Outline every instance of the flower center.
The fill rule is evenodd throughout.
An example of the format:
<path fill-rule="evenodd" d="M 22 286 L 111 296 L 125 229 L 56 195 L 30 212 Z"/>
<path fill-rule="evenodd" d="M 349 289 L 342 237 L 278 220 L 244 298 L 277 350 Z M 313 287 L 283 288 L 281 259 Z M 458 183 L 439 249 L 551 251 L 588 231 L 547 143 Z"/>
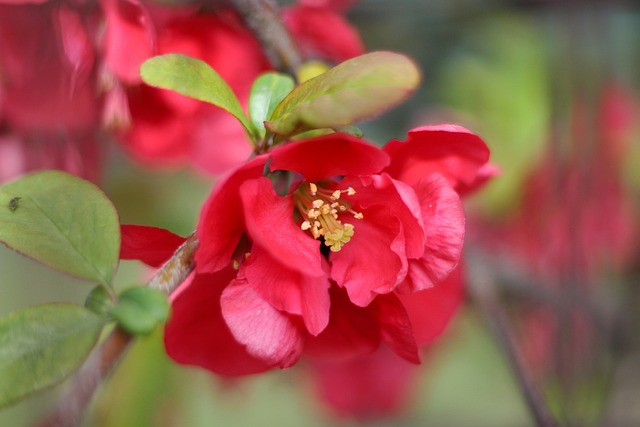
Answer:
<path fill-rule="evenodd" d="M 329 247 L 331 251 L 336 252 L 349 242 L 354 233 L 354 225 L 340 222 L 339 214 L 351 213 L 355 219 L 363 219 L 363 214 L 353 210 L 348 202 L 340 199 L 342 195 L 351 196 L 355 195 L 355 190 L 351 187 L 344 190 L 337 190 L 333 191 L 319 187 L 312 182 L 307 185 L 301 185 L 295 194 L 296 208 L 303 219 L 301 229 L 309 232 L 316 239 L 323 238 L 325 245 Z"/>

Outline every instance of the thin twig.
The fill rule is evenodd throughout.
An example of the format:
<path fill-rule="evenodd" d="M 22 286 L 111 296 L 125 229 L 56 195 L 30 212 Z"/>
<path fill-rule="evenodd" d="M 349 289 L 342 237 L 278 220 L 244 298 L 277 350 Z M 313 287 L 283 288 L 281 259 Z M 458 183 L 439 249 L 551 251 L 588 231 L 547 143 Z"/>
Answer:
<path fill-rule="evenodd" d="M 60 399 L 57 405 L 50 414 L 34 425 L 36 427 L 74 427 L 80 424 L 92 399 L 99 387 L 115 367 L 135 338 L 117 326 L 90 355 L 78 372 L 68 390 Z M 195 232 L 179 247 L 171 258 L 161 267 L 147 285 L 165 291 L 169 296 L 180 285 L 194 269 L 194 256 L 198 243 Z"/>
<path fill-rule="evenodd" d="M 246 24 L 253 32 L 262 44 L 264 50 L 275 68 L 284 71 L 295 76 L 298 69 L 302 63 L 302 60 L 297 47 L 294 41 L 283 24 L 278 11 L 278 5 L 273 0 L 231 0 L 231 2 L 243 18 Z"/>
<path fill-rule="evenodd" d="M 475 307 L 479 309 L 486 322 L 490 327 L 509 363 L 528 407 L 538 427 L 557 427 L 558 425 L 549 411 L 543 399 L 541 390 L 526 368 L 523 357 L 516 344 L 515 338 L 506 314 L 496 297 L 490 270 L 471 255 L 465 258 L 469 274 L 467 280 L 468 288 Z"/>

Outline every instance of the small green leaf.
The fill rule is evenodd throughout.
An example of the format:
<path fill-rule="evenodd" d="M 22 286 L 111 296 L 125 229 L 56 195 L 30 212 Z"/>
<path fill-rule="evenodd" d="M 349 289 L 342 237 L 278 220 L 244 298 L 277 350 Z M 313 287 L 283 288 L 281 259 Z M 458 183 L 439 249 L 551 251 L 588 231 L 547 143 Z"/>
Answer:
<path fill-rule="evenodd" d="M 142 335 L 150 333 L 159 325 L 164 323 L 168 318 L 170 307 L 167 297 L 164 293 L 158 290 L 147 287 L 135 287 L 127 290 L 122 293 L 116 306 L 111 311 L 111 315 L 123 329 L 134 335 Z"/>
<path fill-rule="evenodd" d="M 118 262 L 120 243 L 120 229 L 118 216 L 114 207 L 102 191 L 94 185 L 73 175 L 59 171 L 46 171 L 27 175 L 16 181 L 0 186 L 0 241 L 19 252 L 55 269 L 108 286 Z"/>
<path fill-rule="evenodd" d="M 261 139 L 265 137 L 265 129 L 264 122 L 268 120 L 278 104 L 292 91 L 295 86 L 294 80 L 289 76 L 285 74 L 273 72 L 268 72 L 258 77 L 252 86 L 249 101 L 249 115 L 253 125 L 260 135 Z"/>
<path fill-rule="evenodd" d="M 389 52 L 373 52 L 349 60 L 312 79 L 301 84 L 278 105 L 266 127 L 278 135 L 290 135 L 317 128 L 334 128 L 348 125 L 381 113 L 406 99 L 417 87 L 420 81 L 420 73 L 413 61 L 400 54 Z"/>
<path fill-rule="evenodd" d="M 0 407 L 13 403 L 33 393 L 60 382 L 77 368 L 95 344 L 105 321 L 82 307 L 72 304 L 48 304 L 28 308 L 14 312 L 0 319 Z"/>
<path fill-rule="evenodd" d="M 155 87 L 172 90 L 186 96 L 200 100 L 217 106 L 232 114 L 243 126 L 250 137 L 255 141 L 257 136 L 255 130 L 245 114 L 238 99 L 224 79 L 204 61 L 181 54 L 167 54 L 150 58 L 143 63 L 140 70 L 143 81 L 148 84 Z"/>

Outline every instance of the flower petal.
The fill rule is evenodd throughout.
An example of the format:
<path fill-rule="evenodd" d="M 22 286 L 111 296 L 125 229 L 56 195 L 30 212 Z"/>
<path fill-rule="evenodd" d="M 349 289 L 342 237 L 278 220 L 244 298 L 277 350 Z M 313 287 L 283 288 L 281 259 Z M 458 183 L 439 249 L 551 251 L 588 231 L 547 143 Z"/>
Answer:
<path fill-rule="evenodd" d="M 247 231 L 254 242 L 268 250 L 271 256 L 287 267 L 307 275 L 316 276 L 325 275 L 322 266 L 322 257 L 319 247 L 320 243 L 302 230 L 293 220 L 294 208 L 294 202 L 292 197 L 282 197 L 277 195 L 273 189 L 271 181 L 266 176 L 258 179 L 244 182 L 240 188 L 240 194 L 244 207 L 244 213 Z"/>
<path fill-rule="evenodd" d="M 433 172 L 438 172 L 447 178 L 452 187 L 458 191 L 458 187 L 469 189 L 476 180 L 480 168 L 487 163 L 489 156 L 489 149 L 482 139 L 463 127 L 445 124 L 436 126 L 426 126 L 413 129 L 408 134 L 408 139 L 403 142 L 396 140 L 390 141 L 383 149 L 392 159 L 389 167 L 384 170 L 395 178 L 413 185 L 427 174 Z"/>
<path fill-rule="evenodd" d="M 425 245 L 425 227 L 420 210 L 420 203 L 413 188 L 401 181 L 394 180 L 386 174 L 353 179 L 346 178 L 340 182 L 340 188 L 351 187 L 357 188 L 357 202 L 359 207 L 366 209 L 382 209 L 401 223 L 406 242 L 406 256 L 410 258 L 418 258 L 423 254 Z"/>
<path fill-rule="evenodd" d="M 374 211 L 365 211 L 365 218 L 354 225 L 354 234 L 350 241 L 342 247 L 341 251 L 329 254 L 332 266 L 331 277 L 341 286 L 347 289 L 350 300 L 355 304 L 362 307 L 366 306 L 379 294 L 391 292 L 406 273 L 405 241 L 400 224 L 388 216 Z"/>
<path fill-rule="evenodd" d="M 144 7 L 139 0 L 102 0 L 101 2 L 105 15 L 106 28 L 104 39 L 105 60 L 108 66 L 120 80 L 130 83 L 137 83 L 141 82 L 139 70 L 141 63 L 154 54 L 156 41 L 155 29 L 148 11 Z"/>
<path fill-rule="evenodd" d="M 370 420 L 374 421 L 397 414 L 409 403 L 411 395 L 415 388 L 419 376 L 416 366 L 397 356 L 385 346 L 381 346 L 378 350 L 370 354 L 344 360 L 315 360 L 310 364 L 315 386 L 323 401 L 331 407 L 337 414 L 348 417 L 354 417 L 360 420 Z"/>
<path fill-rule="evenodd" d="M 220 298 L 223 288 L 235 277 L 236 271 L 229 268 L 213 274 L 196 275 L 182 285 L 172 297 L 172 311 L 170 319 L 165 328 L 164 342 L 168 355 L 179 363 L 201 367 L 222 375 L 235 376 L 262 372 L 270 368 L 267 363 L 248 354 L 244 346 L 235 340 L 222 316 L 220 306 Z"/>
<path fill-rule="evenodd" d="M 282 170 L 297 172 L 304 176 L 307 181 L 317 181 L 328 177 L 349 175 L 356 176 L 376 173 L 389 164 L 389 158 L 382 150 L 351 135 L 340 133 L 336 133 L 307 140 L 293 142 L 275 149 L 271 154 L 271 160 L 270 167 L 271 171 Z"/>
<path fill-rule="evenodd" d="M 406 310 L 397 296 L 394 293 L 378 296 L 375 301 L 378 312 L 382 340 L 399 356 L 412 363 L 419 364 L 420 360 L 417 344 L 414 335 L 412 325 Z"/>
<path fill-rule="evenodd" d="M 249 354 L 273 367 L 286 368 L 292 366 L 299 358 L 302 352 L 303 344 L 302 328 L 293 317 L 274 308 L 258 295 L 252 286 L 248 284 L 244 278 L 236 278 L 223 290 L 221 298 L 221 308 L 223 317 L 236 340 L 245 345 Z"/>
<path fill-rule="evenodd" d="M 121 240 L 120 259 L 127 260 L 139 260 L 153 267 L 158 267 L 168 260 L 178 248 L 186 239 L 164 229 L 155 227 L 136 225 L 123 225 L 121 227 Z"/>
<path fill-rule="evenodd" d="M 325 360 L 337 360 L 370 353 L 378 347 L 380 340 L 379 324 L 375 307 L 358 307 L 350 302 L 345 290 L 333 285 L 329 291 L 331 302 L 329 325 L 316 337 L 307 334 L 305 342 L 305 354 Z"/>
<path fill-rule="evenodd" d="M 455 312 L 462 302 L 464 291 L 460 264 L 447 278 L 435 287 L 405 295 L 398 295 L 407 312 L 411 321 L 415 338 L 418 345 L 422 346 L 430 343 L 441 334 Z"/>
<path fill-rule="evenodd" d="M 419 260 L 409 260 L 409 279 L 397 288 L 400 293 L 408 293 L 429 288 L 437 284 L 449 275 L 459 261 L 464 240 L 465 222 L 461 201 L 457 193 L 450 187 L 445 178 L 437 174 L 431 174 L 421 181 L 414 187 L 419 199 L 427 236 L 425 253 Z"/>
<path fill-rule="evenodd" d="M 201 213 L 197 232 L 199 243 L 199 248 L 196 254 L 196 264 L 199 272 L 213 272 L 223 268 L 228 264 L 242 236 L 246 232 L 242 203 L 238 189 L 243 182 L 261 177 L 266 160 L 265 156 L 260 156 L 253 159 L 234 171 L 225 178 L 219 181 L 204 205 Z"/>
<path fill-rule="evenodd" d="M 309 6 L 300 4 L 283 10 L 283 19 L 285 24 L 294 37 L 306 57 L 319 57 L 335 62 L 341 62 L 364 53 L 365 49 L 357 31 L 339 14 L 328 8 Z"/>
<path fill-rule="evenodd" d="M 254 245 L 250 256 L 242 266 L 243 270 L 248 282 L 264 300 L 277 309 L 302 316 L 307 330 L 313 335 L 317 335 L 328 325 L 330 304 L 328 289 L 330 284 L 326 276 L 312 277 L 286 267 L 271 257 L 268 252 L 257 245 Z"/>

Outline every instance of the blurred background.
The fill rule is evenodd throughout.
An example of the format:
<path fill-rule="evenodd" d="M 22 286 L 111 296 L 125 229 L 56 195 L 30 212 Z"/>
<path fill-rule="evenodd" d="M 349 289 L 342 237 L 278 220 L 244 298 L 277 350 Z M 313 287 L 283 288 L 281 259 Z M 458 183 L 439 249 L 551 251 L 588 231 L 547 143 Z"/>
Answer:
<path fill-rule="evenodd" d="M 366 138 L 382 145 L 390 139 L 406 140 L 406 132 L 415 126 L 448 122 L 461 124 L 481 136 L 492 149 L 491 162 L 502 171 L 482 189 L 466 198 L 467 232 L 464 257 L 466 296 L 441 338 L 424 351 L 423 364 L 384 409 L 353 413 L 327 398 L 314 371 L 303 362 L 291 369 L 238 380 L 222 379 L 202 370 L 176 365 L 163 353 L 161 332 L 139 340 L 97 397 L 85 426 L 359 426 L 535 426 L 507 349 L 514 350 L 527 378 L 532 378 L 559 426 L 640 426 L 639 278 L 638 206 L 640 191 L 640 7 L 633 1 L 365 0 L 335 3 L 360 35 L 367 50 L 391 50 L 406 53 L 418 63 L 424 74 L 421 88 L 407 103 L 361 126 Z M 38 122 L 38 111 L 22 114 L 16 104 L 45 103 L 51 88 L 37 88 L 15 102 L 15 94 L 0 85 L 0 179 L 6 182 L 24 171 L 46 167 L 63 168 L 97 182 L 114 202 L 123 223 L 155 225 L 185 236 L 193 231 L 201 207 L 218 175 L 186 160 L 171 163 L 165 153 L 146 161 L 130 140 L 122 141 L 120 124 L 135 117 L 134 95 L 129 92 L 130 111 L 123 115 L 116 107 L 105 122 L 107 105 L 118 105 L 117 89 L 101 96 L 102 111 L 83 122 L 72 112 L 64 130 Z M 53 301 L 84 302 L 88 286 L 32 262 L 0 246 L 0 315 L 29 305 Z M 88 2 L 46 2 L 40 5 L 5 4 L 0 0 L 0 84 L 18 68 L 16 57 L 43 49 L 35 35 L 29 48 L 16 55 L 14 13 L 33 16 L 37 8 L 48 8 L 32 29 L 46 40 L 48 31 L 61 31 L 44 17 L 53 12 L 82 9 L 86 15 L 62 15 L 59 25 L 76 30 L 75 16 L 82 16 L 83 28 L 101 27 L 98 7 Z M 63 385 L 0 411 L 0 426 L 27 426 L 52 406 Z M 135 262 L 122 262 L 117 278 L 119 287 L 142 282 L 152 273 Z M 58 76 L 55 62 L 33 61 L 28 71 L 46 86 L 68 81 Z M 71 83 L 93 78 L 106 82 L 102 70 L 84 72 L 78 59 Z M 66 50 L 68 58 L 88 56 L 79 42 Z M 121 87 L 127 90 L 135 83 L 121 79 Z M 75 96 L 74 102 L 84 106 L 84 95 Z M 54 67 L 47 75 L 38 66 Z"/>

